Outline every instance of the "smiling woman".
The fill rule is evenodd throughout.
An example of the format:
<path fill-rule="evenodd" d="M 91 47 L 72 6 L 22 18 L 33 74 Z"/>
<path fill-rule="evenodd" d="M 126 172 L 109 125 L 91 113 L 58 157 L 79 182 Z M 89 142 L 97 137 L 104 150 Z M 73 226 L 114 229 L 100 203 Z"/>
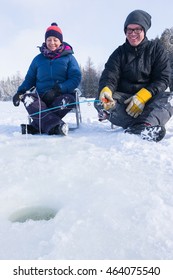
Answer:
<path fill-rule="evenodd" d="M 22 101 L 29 115 L 34 114 L 39 111 L 41 112 L 39 116 L 33 117 L 29 127 L 28 134 L 39 134 L 58 135 L 67 136 L 68 132 L 68 124 L 63 121 L 63 118 L 73 109 L 76 96 L 76 89 L 79 85 L 81 80 L 81 71 L 77 61 L 74 56 L 73 48 L 67 43 L 63 41 L 63 35 L 61 30 L 56 23 L 53 22 L 46 30 L 45 35 L 45 40 L 39 48 L 40 52 L 32 61 L 29 67 L 23 83 L 18 88 L 13 97 L 13 102 L 14 106 L 19 106 L 20 102 Z M 46 113 L 46 110 L 60 105 L 61 110 L 57 110 L 53 112 Z M 31 87 L 35 89 L 35 92 L 31 91 Z M 29 97 L 29 103 L 27 102 Z"/>

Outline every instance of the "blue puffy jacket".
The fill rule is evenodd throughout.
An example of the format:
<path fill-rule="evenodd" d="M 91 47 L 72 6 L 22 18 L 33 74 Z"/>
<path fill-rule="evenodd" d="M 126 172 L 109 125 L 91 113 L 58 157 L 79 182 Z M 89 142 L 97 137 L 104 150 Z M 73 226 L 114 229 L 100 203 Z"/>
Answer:
<path fill-rule="evenodd" d="M 24 81 L 18 89 L 18 92 L 24 92 L 32 88 L 32 87 L 36 87 L 37 92 L 41 95 L 54 87 L 57 82 L 62 93 L 72 93 L 78 86 L 81 80 L 81 72 L 78 64 L 74 56 L 70 53 L 64 55 L 58 58 L 52 59 L 46 57 L 41 53 L 34 58 L 29 68 Z"/>

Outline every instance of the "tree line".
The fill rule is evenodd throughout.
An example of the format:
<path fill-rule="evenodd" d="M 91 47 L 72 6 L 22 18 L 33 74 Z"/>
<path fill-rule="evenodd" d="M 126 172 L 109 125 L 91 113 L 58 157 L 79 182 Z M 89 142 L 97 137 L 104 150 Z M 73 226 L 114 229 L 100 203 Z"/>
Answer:
<path fill-rule="evenodd" d="M 86 98 L 95 98 L 98 92 L 98 86 L 100 77 L 102 70 L 103 69 L 96 69 L 90 57 L 89 56 L 85 66 L 86 67 L 80 67 L 81 69 L 82 75 L 82 79 L 80 84 L 79 87 L 82 93 L 82 96 Z M 1 80 L 0 83 L 0 100 L 3 101 L 8 101 L 12 99 L 12 97 L 16 92 L 20 84 L 22 83 L 23 79 L 20 74 L 19 71 L 17 74 L 10 78 L 9 77 L 5 80 Z M 165 30 L 162 34 L 159 40 L 161 41 L 164 47 L 167 51 L 169 56 L 171 67 L 171 71 L 170 90 L 173 91 L 173 27 L 169 29 L 165 29 Z"/>

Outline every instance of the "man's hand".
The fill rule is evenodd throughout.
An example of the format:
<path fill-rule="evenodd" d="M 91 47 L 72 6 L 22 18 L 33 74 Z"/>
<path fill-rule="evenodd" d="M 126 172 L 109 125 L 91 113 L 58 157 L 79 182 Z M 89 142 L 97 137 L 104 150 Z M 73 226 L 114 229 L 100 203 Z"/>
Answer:
<path fill-rule="evenodd" d="M 128 105 L 126 109 L 126 112 L 131 116 L 135 118 L 139 116 L 142 112 L 145 106 L 146 102 L 150 99 L 151 99 L 152 95 L 151 94 L 147 89 L 143 88 L 141 90 L 137 92 L 138 93 L 124 101 L 125 104 L 129 104 Z"/>
<path fill-rule="evenodd" d="M 108 87 L 104 87 L 101 91 L 100 94 L 99 99 L 102 103 L 103 106 L 105 110 L 108 110 L 114 107 L 115 105 L 115 101 L 112 97 L 112 92 Z"/>

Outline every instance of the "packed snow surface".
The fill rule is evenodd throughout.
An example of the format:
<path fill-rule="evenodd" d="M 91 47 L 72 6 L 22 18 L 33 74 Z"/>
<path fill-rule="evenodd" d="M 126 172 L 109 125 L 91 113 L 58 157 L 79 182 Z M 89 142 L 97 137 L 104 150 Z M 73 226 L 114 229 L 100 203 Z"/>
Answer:
<path fill-rule="evenodd" d="M 0 197 L 0 259 L 19 260 L 17 259 L 28 260 L 32 259 L 43 260 L 48 259 L 52 260 L 59 259 L 63 260 L 106 259 L 128 260 L 137 259 L 173 259 L 173 235 L 172 231 L 173 219 L 173 118 L 166 125 L 167 133 L 162 142 L 154 143 L 142 140 L 138 136 L 125 134 L 121 128 L 111 129 L 109 122 L 100 123 L 97 118 L 97 113 L 91 100 L 81 103 L 82 123 L 79 129 L 70 132 L 68 136 L 28 135 L 20 135 L 20 123 L 27 123 L 27 115 L 22 103 L 19 107 L 14 107 L 12 102 L 0 102 L 1 117 L 0 122 Z M 75 120 L 75 115 L 71 112 L 65 119 L 72 126 Z M 14 216 L 24 214 L 24 220 L 14 221 Z M 39 211 L 39 218 L 34 220 L 33 215 L 35 210 Z M 52 216 L 44 219 L 52 211 Z"/>

